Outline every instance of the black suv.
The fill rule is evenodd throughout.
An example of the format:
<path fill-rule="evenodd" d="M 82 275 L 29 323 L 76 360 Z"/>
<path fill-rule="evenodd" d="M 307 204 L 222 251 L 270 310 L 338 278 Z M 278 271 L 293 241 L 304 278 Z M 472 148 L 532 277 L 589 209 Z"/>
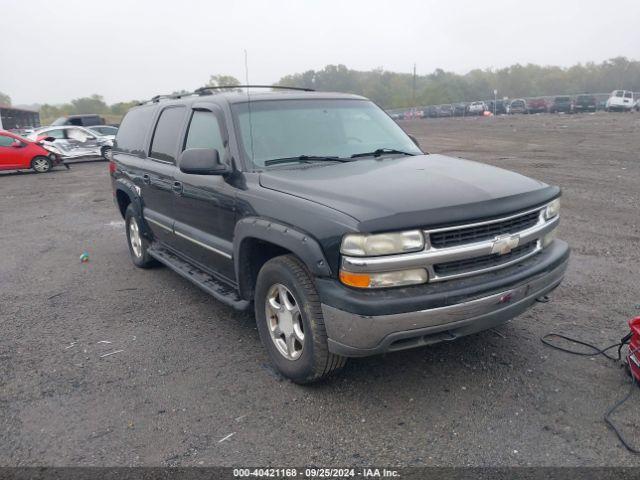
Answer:
<path fill-rule="evenodd" d="M 283 375 L 299 383 L 313 382 L 342 367 L 349 356 L 365 356 L 447 341 L 495 326 L 518 315 L 559 285 L 568 263 L 569 247 L 554 237 L 559 221 L 559 188 L 493 166 L 424 152 L 387 114 L 366 98 L 354 95 L 305 91 L 225 92 L 204 89 L 182 98 L 156 99 L 128 111 L 117 134 L 110 169 L 116 203 L 124 219 L 133 264 L 145 268 L 159 261 L 223 302 L 238 309 L 254 308 L 260 337 L 273 363 Z"/>

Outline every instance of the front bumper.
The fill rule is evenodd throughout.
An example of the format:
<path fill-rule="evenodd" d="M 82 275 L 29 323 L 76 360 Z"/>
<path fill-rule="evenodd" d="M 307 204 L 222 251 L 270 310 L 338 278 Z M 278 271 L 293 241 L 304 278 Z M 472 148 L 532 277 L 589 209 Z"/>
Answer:
<path fill-rule="evenodd" d="M 569 250 L 567 243 L 557 240 L 540 254 L 533 264 L 514 269 L 513 273 L 500 279 L 500 283 L 494 283 L 492 291 L 486 291 L 487 283 L 473 287 L 465 285 L 466 294 L 464 300 L 454 291 L 441 291 L 435 295 L 439 300 L 433 308 L 434 295 L 429 296 L 431 301 L 425 302 L 426 308 L 419 308 L 408 311 L 402 307 L 399 311 L 375 315 L 358 312 L 358 306 L 341 304 L 341 308 L 327 304 L 323 298 L 322 308 L 330 351 L 337 354 L 353 357 L 374 355 L 386 352 L 406 349 L 450 340 L 491 328 L 519 315 L 529 308 L 536 300 L 556 288 L 562 281 L 568 264 Z M 401 289 L 400 298 L 405 305 L 412 302 Z"/>

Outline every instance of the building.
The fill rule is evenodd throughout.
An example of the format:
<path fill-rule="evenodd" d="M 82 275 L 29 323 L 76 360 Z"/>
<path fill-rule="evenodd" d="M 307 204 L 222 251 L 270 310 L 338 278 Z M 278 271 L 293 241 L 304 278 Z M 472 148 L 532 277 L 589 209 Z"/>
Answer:
<path fill-rule="evenodd" d="M 0 105 L 0 129 L 6 130 L 24 128 L 33 128 L 41 126 L 39 112 L 30 110 L 21 109 L 13 107 Z"/>

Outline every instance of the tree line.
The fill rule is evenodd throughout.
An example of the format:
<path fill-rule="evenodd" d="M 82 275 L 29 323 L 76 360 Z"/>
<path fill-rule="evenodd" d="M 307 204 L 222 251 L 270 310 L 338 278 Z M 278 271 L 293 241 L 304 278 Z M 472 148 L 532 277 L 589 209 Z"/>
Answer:
<path fill-rule="evenodd" d="M 616 89 L 640 91 L 640 61 L 630 60 L 624 57 L 617 57 L 598 63 L 577 64 L 567 68 L 529 64 L 525 65 L 518 64 L 500 69 L 476 69 L 462 75 L 437 69 L 431 74 L 414 76 L 410 73 L 401 73 L 386 71 L 381 68 L 370 71 L 352 70 L 343 65 L 329 65 L 320 70 L 312 70 L 283 77 L 277 84 L 292 86 L 353 93 L 366 96 L 385 108 L 394 108 L 491 99 L 495 88 L 498 92 L 498 97 L 514 98 L 577 93 L 606 93 Z"/>
<path fill-rule="evenodd" d="M 489 99 L 493 97 L 494 88 L 498 91 L 498 96 L 511 98 L 550 95 L 566 93 L 603 93 L 618 89 L 640 91 L 640 61 L 617 57 L 598 63 L 580 63 L 570 67 L 544 66 L 531 64 L 523 65 L 518 64 L 499 69 L 475 69 L 463 75 L 438 69 L 431 74 L 414 76 L 410 73 L 391 72 L 380 68 L 369 71 L 352 70 L 344 65 L 328 65 L 320 70 L 311 70 L 282 77 L 276 85 L 310 88 L 317 90 L 346 92 L 366 96 L 385 108 L 397 108 Z M 56 105 L 45 104 L 40 107 L 41 120 L 43 124 L 49 123 L 59 116 L 83 113 L 96 113 L 104 116 L 109 123 L 118 123 L 126 111 L 140 101 L 135 100 L 108 105 L 102 96 L 96 94 L 89 97 L 77 98 L 66 104 Z M 229 75 L 212 75 L 206 86 L 239 85 L 238 79 Z M 0 92 L 0 104 L 12 104 L 9 96 Z M 174 93 L 187 93 L 185 90 Z"/>

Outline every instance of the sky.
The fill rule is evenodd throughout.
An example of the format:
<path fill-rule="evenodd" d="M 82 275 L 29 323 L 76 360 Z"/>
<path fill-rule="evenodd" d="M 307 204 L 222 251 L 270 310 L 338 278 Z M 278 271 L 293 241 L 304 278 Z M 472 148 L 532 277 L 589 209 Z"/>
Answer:
<path fill-rule="evenodd" d="M 0 35 L 4 42 L 0 52 L 0 91 L 11 95 L 14 104 L 61 103 L 92 94 L 102 94 L 108 103 L 146 98 L 183 89 L 190 90 L 206 84 L 211 74 L 230 74 L 245 82 L 245 49 L 248 55 L 249 81 L 254 84 L 274 83 L 287 74 L 322 68 L 328 64 L 343 64 L 352 69 L 365 70 L 381 67 L 386 70 L 410 72 L 415 62 L 418 74 L 429 74 L 437 68 L 462 73 L 475 68 L 498 68 L 518 63 L 569 66 L 579 62 L 599 62 L 619 55 L 640 60 L 640 1 L 546 0 L 269 0 L 180 0 L 63 0 L 0 0 Z"/>

